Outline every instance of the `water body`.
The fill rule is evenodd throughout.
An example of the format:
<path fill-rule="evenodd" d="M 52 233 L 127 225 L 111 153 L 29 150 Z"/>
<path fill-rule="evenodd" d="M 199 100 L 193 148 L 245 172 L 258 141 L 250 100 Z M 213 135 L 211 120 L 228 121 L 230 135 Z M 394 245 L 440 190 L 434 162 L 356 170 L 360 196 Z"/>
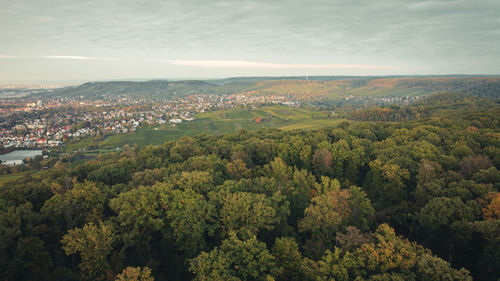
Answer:
<path fill-rule="evenodd" d="M 0 163 L 4 165 L 8 165 L 10 166 L 22 164 L 24 159 L 31 158 L 33 158 L 38 155 L 42 155 L 42 150 L 18 150 L 2 155 L 0 155 Z"/>

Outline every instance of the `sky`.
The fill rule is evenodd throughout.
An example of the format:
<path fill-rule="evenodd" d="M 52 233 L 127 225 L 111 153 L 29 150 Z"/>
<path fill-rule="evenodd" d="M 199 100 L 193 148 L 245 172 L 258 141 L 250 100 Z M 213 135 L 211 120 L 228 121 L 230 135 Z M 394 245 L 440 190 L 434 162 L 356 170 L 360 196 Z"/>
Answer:
<path fill-rule="evenodd" d="M 76 81 L 126 79 L 139 79 L 212 78 L 242 76 L 333 75 L 404 75 L 459 74 L 500 74 L 500 0 L 494 0 L 386 0 L 382 1 L 366 0 L 310 0 L 306 1 L 288 0 L 161 0 L 0 0 L 0 82 L 29 81 Z"/>

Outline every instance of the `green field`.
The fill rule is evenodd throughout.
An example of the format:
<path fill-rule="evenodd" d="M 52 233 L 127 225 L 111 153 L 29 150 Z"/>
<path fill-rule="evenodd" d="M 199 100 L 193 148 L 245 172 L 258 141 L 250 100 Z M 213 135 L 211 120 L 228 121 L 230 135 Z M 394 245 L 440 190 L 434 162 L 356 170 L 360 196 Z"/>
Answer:
<path fill-rule="evenodd" d="M 0 187 L 4 185 L 6 183 L 11 181 L 16 180 L 23 177 L 25 172 L 21 172 L 14 174 L 10 174 L 0 175 Z"/>
<path fill-rule="evenodd" d="M 46 176 L 46 171 L 42 171 L 31 169 L 30 170 L 20 171 L 16 173 L 10 174 L 4 174 L 0 175 L 0 187 L 1 187 L 6 183 L 12 181 L 17 180 L 26 176 L 29 174 L 32 177 L 41 180 Z"/>
<path fill-rule="evenodd" d="M 304 129 L 313 129 L 321 127 L 334 125 L 346 120 L 332 119 L 327 119 L 329 113 L 300 108 L 291 108 L 283 106 L 266 106 L 255 109 L 242 108 L 202 113 L 196 115 L 197 120 L 178 124 L 166 124 L 140 128 L 134 133 L 113 135 L 108 137 L 99 143 L 99 147 L 105 149 L 110 149 L 121 147 L 125 144 L 143 146 L 151 144 L 160 144 L 169 140 L 175 140 L 183 136 L 190 136 L 200 134 L 205 134 L 218 135 L 235 132 L 240 129 L 252 130 L 256 130 L 264 128 L 276 128 L 285 130 Z M 262 122 L 256 122 L 257 118 L 261 118 Z"/>

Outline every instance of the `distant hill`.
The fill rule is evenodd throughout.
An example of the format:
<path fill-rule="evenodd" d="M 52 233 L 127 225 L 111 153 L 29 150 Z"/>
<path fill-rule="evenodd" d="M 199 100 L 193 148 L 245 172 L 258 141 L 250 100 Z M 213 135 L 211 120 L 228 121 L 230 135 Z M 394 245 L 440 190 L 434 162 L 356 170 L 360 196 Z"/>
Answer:
<path fill-rule="evenodd" d="M 412 79 L 417 78 L 451 78 L 492 77 L 490 76 L 481 76 L 459 75 L 442 75 L 438 76 L 432 75 L 413 75 L 409 76 L 405 75 L 377 76 L 314 76 L 316 75 L 310 76 L 302 75 L 304 76 L 264 76 L 242 77 L 232 77 L 220 79 L 206 80 L 205 81 L 215 84 L 221 85 L 229 83 L 235 83 L 254 82 L 265 81 L 288 80 L 305 80 L 326 81 L 343 80 L 358 79 L 371 80 L 375 79 L 400 78 Z"/>
<path fill-rule="evenodd" d="M 248 92 L 264 95 L 275 94 L 287 94 L 296 96 L 303 99 L 341 99 L 348 96 L 401 96 L 426 95 L 438 92 L 454 92 L 463 94 L 487 97 L 500 97 L 500 77 L 441 77 L 419 78 L 357 78 L 342 80 L 331 80 L 327 81 L 317 80 L 281 80 L 263 81 L 255 82 L 254 85 L 248 88 Z"/>
<path fill-rule="evenodd" d="M 192 80 L 180 81 L 154 80 L 141 82 L 129 81 L 92 82 L 88 82 L 76 87 L 69 87 L 57 90 L 52 92 L 51 95 L 60 96 L 78 96 L 91 97 L 106 96 L 125 95 L 135 97 L 168 98 L 175 96 L 180 96 L 198 93 L 205 94 L 215 93 L 216 85 L 203 81 Z"/>
<path fill-rule="evenodd" d="M 92 97 L 125 95 L 134 97 L 165 98 L 195 94 L 230 94 L 243 93 L 259 95 L 286 94 L 305 100 L 333 100 L 342 99 L 348 96 L 403 96 L 426 95 L 438 92 L 454 92 L 463 94 L 497 98 L 500 97 L 500 77 L 478 76 L 480 77 L 461 76 L 395 77 L 397 76 L 377 77 L 325 76 L 319 76 L 301 77 L 238 77 L 205 81 L 193 80 L 177 81 L 155 80 L 140 82 L 127 81 L 89 82 L 76 87 L 69 87 L 53 91 L 50 95 L 55 96 L 77 96 Z"/>
<path fill-rule="evenodd" d="M 321 81 L 342 80 L 360 78 L 356 76 L 257 76 L 253 77 L 231 77 L 222 79 L 206 80 L 210 82 L 215 84 L 222 85 L 230 83 L 243 83 L 265 81 L 290 80 L 314 80 Z M 368 78 L 373 78 L 372 76 Z"/>

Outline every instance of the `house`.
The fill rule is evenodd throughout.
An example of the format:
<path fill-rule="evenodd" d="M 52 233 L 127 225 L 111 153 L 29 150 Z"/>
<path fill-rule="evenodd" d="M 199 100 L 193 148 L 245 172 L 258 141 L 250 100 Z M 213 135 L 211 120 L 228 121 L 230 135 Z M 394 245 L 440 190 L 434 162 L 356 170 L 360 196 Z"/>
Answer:
<path fill-rule="evenodd" d="M 47 144 L 47 140 L 42 138 L 43 139 L 38 139 L 37 142 L 38 145 L 43 145 L 43 146 Z"/>
<path fill-rule="evenodd" d="M 58 147 L 60 145 L 60 141 L 54 140 L 50 140 L 47 142 L 49 146 L 54 147 Z"/>

